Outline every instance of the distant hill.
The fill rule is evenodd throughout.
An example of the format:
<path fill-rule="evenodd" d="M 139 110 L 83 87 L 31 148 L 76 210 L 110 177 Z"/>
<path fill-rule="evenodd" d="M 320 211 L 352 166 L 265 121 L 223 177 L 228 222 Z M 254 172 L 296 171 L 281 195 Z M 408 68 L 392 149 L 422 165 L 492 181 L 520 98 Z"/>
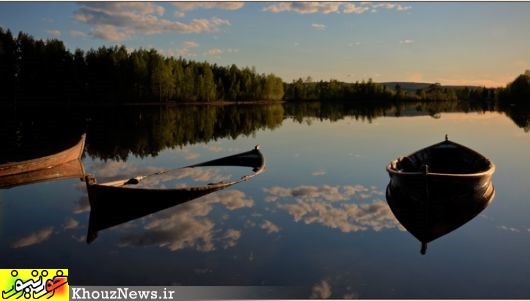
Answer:
<path fill-rule="evenodd" d="M 405 90 L 414 91 L 420 89 L 426 89 L 426 88 L 435 83 L 428 83 L 406 82 L 384 82 L 380 84 L 382 84 L 388 89 L 394 89 L 397 84 L 399 84 L 402 89 Z M 458 90 L 459 89 L 463 89 L 467 87 L 470 89 L 475 89 L 482 88 L 481 86 L 461 85 L 442 85 L 442 87 L 445 87 L 454 89 Z"/>

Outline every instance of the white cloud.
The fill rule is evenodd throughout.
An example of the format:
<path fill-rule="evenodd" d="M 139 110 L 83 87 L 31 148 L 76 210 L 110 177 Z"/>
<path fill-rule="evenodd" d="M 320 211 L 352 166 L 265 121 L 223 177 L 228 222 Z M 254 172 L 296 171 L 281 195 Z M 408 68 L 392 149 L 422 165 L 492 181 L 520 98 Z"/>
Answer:
<path fill-rule="evenodd" d="M 349 47 L 358 46 L 362 44 L 359 42 L 352 42 L 348 44 Z"/>
<path fill-rule="evenodd" d="M 71 218 L 67 220 L 64 225 L 63 224 L 64 229 L 74 229 L 78 227 L 79 226 L 79 222 L 76 220 L 72 218 Z"/>
<path fill-rule="evenodd" d="M 356 194 L 363 192 L 369 192 L 369 189 L 361 185 L 330 186 L 328 185 L 319 186 L 301 185 L 293 188 L 274 186 L 263 190 L 268 193 L 267 201 L 275 201 L 280 198 L 294 197 L 294 198 L 302 200 L 309 200 L 322 199 L 326 201 L 343 201 L 348 200 Z"/>
<path fill-rule="evenodd" d="M 165 32 L 192 33 L 214 32 L 218 31 L 220 27 L 230 25 L 229 21 L 215 17 L 208 19 L 194 19 L 187 23 L 160 18 L 164 15 L 164 8 L 157 4 L 150 2 L 84 2 L 80 8 L 74 14 L 74 19 L 78 21 L 92 26 L 91 30 L 89 34 L 94 37 L 111 41 L 121 41 L 126 39 L 135 34 L 141 34 L 150 35 Z"/>
<path fill-rule="evenodd" d="M 223 237 L 221 239 L 223 242 L 223 248 L 226 249 L 232 247 L 233 247 L 237 244 L 237 240 L 241 237 L 241 231 L 233 229 L 228 229 L 225 233 Z"/>
<path fill-rule="evenodd" d="M 44 242 L 45 241 L 50 238 L 53 233 L 54 227 L 50 226 L 49 226 L 35 232 L 18 240 L 14 241 L 11 245 L 12 248 L 19 248 L 26 247 Z"/>
<path fill-rule="evenodd" d="M 58 30 L 48 30 L 47 33 L 52 36 L 55 37 L 60 37 L 62 34 L 62 32 Z"/>
<path fill-rule="evenodd" d="M 179 18 L 185 16 L 185 12 L 201 9 L 212 9 L 233 10 L 239 10 L 244 6 L 245 2 L 232 2 L 228 1 L 216 2 L 199 2 L 201 1 L 193 2 L 187 2 L 181 1 L 183 2 L 172 2 L 171 4 L 179 10 L 174 13 L 175 17 Z"/>
<path fill-rule="evenodd" d="M 326 171 L 325 171 L 321 169 L 311 173 L 312 176 L 322 176 L 326 174 Z"/>
<path fill-rule="evenodd" d="M 370 8 L 370 7 L 362 5 L 357 5 L 354 3 L 345 3 L 343 7 L 343 13 L 348 14 L 362 14 L 371 9 Z"/>
<path fill-rule="evenodd" d="M 209 49 L 203 53 L 203 55 L 212 56 L 220 56 L 223 52 L 224 51 L 218 48 L 211 48 L 213 49 Z"/>
<path fill-rule="evenodd" d="M 183 47 L 186 48 L 196 48 L 200 45 L 197 42 L 193 41 L 187 41 L 183 42 Z"/>
<path fill-rule="evenodd" d="M 229 210 L 234 210 L 244 208 L 249 208 L 254 205 L 254 201 L 246 196 L 243 192 L 236 190 L 230 190 L 208 195 L 201 198 L 150 216 L 146 217 L 143 232 L 133 231 L 120 239 L 120 246 L 157 246 L 168 249 L 172 251 L 176 251 L 188 248 L 203 252 L 215 251 L 217 242 L 221 244 L 223 248 L 229 248 L 235 246 L 238 240 L 241 236 L 241 231 L 234 229 L 229 229 L 221 233 L 216 227 L 215 223 L 207 217 L 212 210 L 214 205 L 218 204 L 223 206 Z"/>
<path fill-rule="evenodd" d="M 322 280 L 322 281 L 316 284 L 312 287 L 312 292 L 310 298 L 313 299 L 325 299 L 330 298 L 332 294 L 331 287 L 327 281 L 326 280 Z"/>
<path fill-rule="evenodd" d="M 406 39 L 404 40 L 400 40 L 400 44 L 412 44 L 416 41 L 410 39 Z"/>
<path fill-rule="evenodd" d="M 277 2 L 263 8 L 263 11 L 266 11 L 274 13 L 287 12 L 295 12 L 301 14 L 310 14 L 319 13 L 328 14 L 333 13 L 356 14 L 362 14 L 369 11 L 375 12 L 377 8 L 399 11 L 405 11 L 412 8 L 409 6 L 404 6 L 400 4 L 386 3 L 360 2 L 362 3 L 342 2 Z"/>
<path fill-rule="evenodd" d="M 500 229 L 505 231 L 514 232 L 520 232 L 520 230 L 516 228 L 512 227 L 508 227 L 504 225 L 502 225 L 498 227 Z"/>
<path fill-rule="evenodd" d="M 320 224 L 334 229 L 338 229 L 343 232 L 356 232 L 370 230 L 378 231 L 387 228 L 396 228 L 403 229 L 395 218 L 385 201 L 377 199 L 380 195 L 379 191 L 373 188 L 369 189 L 361 185 L 335 186 L 323 185 L 325 186 L 300 186 L 292 188 L 277 187 L 266 188 L 265 191 L 269 194 L 266 198 L 267 201 L 273 201 L 277 202 L 277 207 L 289 213 L 294 218 L 295 222 L 303 222 L 306 224 Z M 355 195 L 363 203 L 358 204 L 350 201 Z M 294 201 L 285 201 L 294 198 Z M 368 199 L 373 199 L 370 203 Z"/>
<path fill-rule="evenodd" d="M 87 34 L 83 32 L 74 30 L 71 30 L 69 33 L 70 36 L 76 38 L 82 38 L 87 36 Z"/>
<path fill-rule="evenodd" d="M 204 52 L 203 55 L 208 56 L 218 57 L 224 53 L 238 53 L 239 51 L 239 49 L 235 48 L 219 49 L 221 48 L 211 48 Z"/>
<path fill-rule="evenodd" d="M 269 220 L 265 220 L 265 221 L 261 226 L 260 225 L 261 229 L 265 230 L 268 234 L 275 233 L 279 232 L 280 228 L 276 225 L 270 221 Z"/>
<path fill-rule="evenodd" d="M 317 30 L 318 30 L 322 31 L 326 29 L 326 25 L 322 24 L 314 23 L 310 26 L 313 28 Z"/>

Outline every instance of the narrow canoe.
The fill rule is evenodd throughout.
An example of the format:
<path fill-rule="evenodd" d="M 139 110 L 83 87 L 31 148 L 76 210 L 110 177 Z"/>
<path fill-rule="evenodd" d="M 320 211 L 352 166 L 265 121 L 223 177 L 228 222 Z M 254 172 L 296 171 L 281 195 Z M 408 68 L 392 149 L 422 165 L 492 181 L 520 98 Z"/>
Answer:
<path fill-rule="evenodd" d="M 495 170 L 495 164 L 479 153 L 469 148 L 451 141 L 444 141 L 417 151 L 412 154 L 392 161 L 387 165 L 386 169 L 390 177 L 390 181 L 387 187 L 386 198 L 391 210 L 404 227 L 422 243 L 422 255 L 426 252 L 427 243 L 456 229 L 466 223 L 487 207 L 494 197 L 495 191 L 491 178 Z"/>
<path fill-rule="evenodd" d="M 154 213 L 167 208 L 187 202 L 216 191 L 221 190 L 252 178 L 264 172 L 265 168 L 265 160 L 257 145 L 253 150 L 230 156 L 182 168 L 191 168 L 211 166 L 229 166 L 248 167 L 252 168 L 252 173 L 237 179 L 212 183 L 205 185 L 166 189 L 158 188 L 154 189 L 142 187 L 130 183 L 138 183 L 150 176 L 139 176 L 132 179 L 127 179 L 97 184 L 95 177 L 89 175 L 85 177 L 91 210 L 89 220 L 89 225 L 87 237 L 88 244 L 97 238 L 99 231 Z"/>
<path fill-rule="evenodd" d="M 17 174 L 13 174 L 1 177 L 0 178 L 0 189 L 7 189 L 18 186 L 37 183 L 54 180 L 77 178 L 84 180 L 84 168 L 80 159 L 75 159 L 49 168 L 36 170 Z"/>
<path fill-rule="evenodd" d="M 71 147 L 57 153 L 42 157 L 24 161 L 6 163 L 0 165 L 0 177 L 8 176 L 18 174 L 26 173 L 38 170 L 47 169 L 74 160 L 79 160 L 83 153 L 85 142 L 86 134 L 83 134 L 78 142 Z"/>

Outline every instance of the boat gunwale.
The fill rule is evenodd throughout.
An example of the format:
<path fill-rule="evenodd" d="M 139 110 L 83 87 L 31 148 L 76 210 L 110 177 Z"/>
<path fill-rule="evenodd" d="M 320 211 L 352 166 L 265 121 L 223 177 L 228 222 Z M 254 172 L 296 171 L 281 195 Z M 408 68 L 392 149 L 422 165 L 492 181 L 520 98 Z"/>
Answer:
<path fill-rule="evenodd" d="M 27 160 L 11 162 L 0 164 L 0 170 L 11 168 L 11 167 L 23 164 L 29 164 L 41 161 L 44 161 L 67 154 L 74 151 L 78 148 L 80 149 L 79 153 L 77 157 L 80 160 L 83 154 L 85 143 L 86 137 L 86 133 L 83 133 L 79 141 L 74 145 L 57 153 L 52 154 L 42 157 Z M 38 168 L 41 169 L 45 169 L 50 167 Z M 29 171 L 24 171 L 24 173 Z"/>
<path fill-rule="evenodd" d="M 472 152 L 473 153 L 486 160 L 490 167 L 486 170 L 474 173 L 445 173 L 427 172 L 419 171 L 411 172 L 399 171 L 393 168 L 398 163 L 399 159 L 392 160 L 386 167 L 387 172 L 391 175 L 408 176 L 420 176 L 443 177 L 449 177 L 468 178 L 490 176 L 495 172 L 496 168 L 495 164 L 491 160 L 487 158 L 483 155 L 476 151 L 470 148 L 455 142 L 448 140 L 443 141 L 416 151 L 404 157 L 409 157 L 415 154 L 437 146 L 443 144 L 449 143 Z"/>
<path fill-rule="evenodd" d="M 125 179 L 101 183 L 90 183 L 88 187 L 92 188 L 96 187 L 104 189 L 127 189 L 131 191 L 147 191 L 155 193 L 158 192 L 174 192 L 195 191 L 215 189 L 231 186 L 250 179 L 264 172 L 265 170 L 265 159 L 258 146 L 255 147 L 255 148 L 249 151 L 234 155 L 226 156 L 230 157 L 247 154 L 247 153 L 254 152 L 258 155 L 262 163 L 257 170 L 253 173 L 243 176 L 238 179 L 227 182 L 220 182 L 203 185 L 177 188 L 149 188 L 143 187 L 139 188 L 132 186 L 123 186 L 124 183 L 131 179 Z M 199 164 L 177 168 L 179 169 L 200 167 Z M 219 159 L 226 158 L 223 157 Z"/>

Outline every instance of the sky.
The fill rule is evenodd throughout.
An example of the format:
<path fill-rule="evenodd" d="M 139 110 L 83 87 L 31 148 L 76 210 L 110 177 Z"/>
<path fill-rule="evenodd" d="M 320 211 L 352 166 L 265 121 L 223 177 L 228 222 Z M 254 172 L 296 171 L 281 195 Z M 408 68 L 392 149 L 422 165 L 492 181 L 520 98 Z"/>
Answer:
<path fill-rule="evenodd" d="M 224 66 L 235 64 L 240 67 L 255 67 L 258 73 L 274 73 L 286 81 L 310 77 L 314 80 L 337 80 L 351 82 L 371 79 L 376 82 L 398 81 L 437 82 L 448 85 L 482 85 L 490 87 L 503 86 L 530 67 L 530 2 L 0 2 L 0 27 L 11 30 L 15 34 L 22 30 L 38 39 L 56 38 L 64 41 L 67 48 L 73 51 L 77 48 L 85 50 L 102 46 L 123 45 L 129 49 L 154 48 L 164 55 L 214 63 Z"/>

